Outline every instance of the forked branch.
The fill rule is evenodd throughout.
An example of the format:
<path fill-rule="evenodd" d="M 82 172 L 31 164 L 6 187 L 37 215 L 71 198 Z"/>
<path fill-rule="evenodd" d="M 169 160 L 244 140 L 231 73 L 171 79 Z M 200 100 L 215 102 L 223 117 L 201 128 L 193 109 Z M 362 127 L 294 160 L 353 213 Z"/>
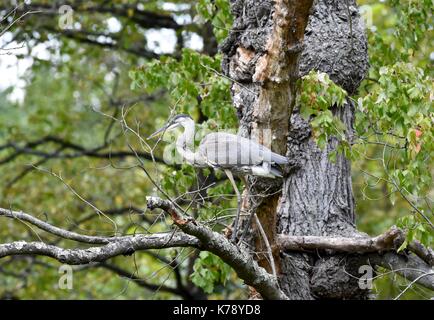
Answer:
<path fill-rule="evenodd" d="M 17 241 L 0 245 L 0 258 L 16 255 L 39 255 L 51 257 L 63 263 L 74 265 L 105 261 L 113 257 L 121 255 L 130 255 L 138 251 L 176 247 L 192 247 L 212 252 L 233 268 L 244 282 L 253 287 L 266 299 L 287 299 L 286 295 L 279 289 L 277 279 L 257 264 L 252 255 L 243 248 L 238 247 L 232 243 L 224 236 L 197 221 L 186 217 L 169 201 L 154 197 L 148 197 L 148 208 L 152 210 L 160 208 L 169 214 L 177 227 L 184 232 L 171 232 L 146 235 L 142 234 L 113 237 L 104 237 L 84 235 L 56 227 L 29 214 L 0 208 L 0 216 L 15 219 L 35 226 L 44 231 L 62 238 L 88 244 L 101 245 L 83 249 L 66 249 L 41 242 L 35 242 Z M 402 243 L 405 237 L 403 232 L 397 228 L 393 228 L 382 235 L 372 238 L 367 237 L 355 238 L 302 236 L 304 237 L 280 235 L 278 243 L 282 250 L 302 251 L 311 250 L 329 250 L 338 252 L 357 253 L 367 255 L 372 264 L 382 266 L 434 291 L 434 271 L 432 267 L 432 250 L 415 241 L 409 244 L 407 249 L 415 254 L 400 254 L 395 251 Z"/>
<path fill-rule="evenodd" d="M 201 241 L 202 249 L 212 252 L 218 256 L 235 270 L 240 278 L 247 284 L 253 287 L 261 294 L 264 299 L 284 300 L 289 298 L 279 288 L 277 279 L 268 273 L 261 267 L 257 263 L 249 253 L 230 242 L 227 238 L 196 221 L 185 217 L 176 209 L 170 201 L 164 200 L 157 197 L 147 197 L 148 208 L 152 210 L 158 208 L 162 209 L 171 215 L 174 222 L 179 228 L 187 234 L 195 237 Z"/>

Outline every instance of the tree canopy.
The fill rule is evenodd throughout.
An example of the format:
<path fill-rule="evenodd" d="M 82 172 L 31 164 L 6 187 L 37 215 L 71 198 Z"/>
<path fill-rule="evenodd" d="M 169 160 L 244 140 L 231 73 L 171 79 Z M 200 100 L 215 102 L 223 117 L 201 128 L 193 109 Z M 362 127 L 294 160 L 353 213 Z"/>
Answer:
<path fill-rule="evenodd" d="M 144 140 L 174 113 L 187 113 L 194 118 L 199 129 L 198 139 L 206 133 L 219 130 L 236 132 L 238 125 L 237 110 L 233 107 L 230 88 L 231 80 L 221 69 L 223 56 L 219 49 L 232 26 L 233 18 L 228 0 L 141 1 L 129 0 L 105 1 L 56 1 L 34 0 L 13 5 L 7 0 L 0 2 L 0 66 L 2 80 L 0 84 L 0 208 L 22 211 L 50 224 L 77 233 L 102 237 L 173 232 L 179 228 L 166 213 L 147 209 L 146 196 L 166 194 L 199 222 L 221 233 L 228 227 L 236 209 L 236 198 L 230 183 L 222 172 L 196 168 L 181 162 L 165 163 L 164 158 L 176 159 L 173 141 L 176 134 L 166 134 L 161 142 Z M 331 163 L 340 155 L 351 158 L 357 229 L 372 236 L 382 234 L 395 225 L 405 231 L 406 239 L 397 251 L 404 252 L 415 239 L 429 249 L 434 246 L 433 159 L 434 155 L 433 70 L 434 53 L 432 10 L 434 1 L 360 0 L 358 4 L 366 23 L 370 69 L 358 92 L 348 92 L 333 82 L 333 76 L 313 71 L 298 81 L 300 114 L 310 120 L 314 138 L 319 148 L 323 148 L 332 136 L 337 138 L 338 146 L 330 158 Z M 0 298 L 155 299 L 194 298 L 227 299 L 246 298 L 248 293 L 244 284 L 230 266 L 213 253 L 187 247 L 140 251 L 115 257 L 108 260 L 74 267 L 74 286 L 72 290 L 58 289 L 60 262 L 41 256 L 11 256 L 0 259 Z M 0 214 L 0 243 L 19 241 L 40 241 L 65 248 L 76 248 L 76 243 L 39 230 L 24 219 L 8 219 Z M 373 291 L 378 298 L 423 299 L 432 298 L 434 292 L 381 268 L 375 276 Z M 340 120 L 330 110 L 331 105 L 343 105 L 348 97 L 356 107 L 355 134 L 349 139 Z"/>

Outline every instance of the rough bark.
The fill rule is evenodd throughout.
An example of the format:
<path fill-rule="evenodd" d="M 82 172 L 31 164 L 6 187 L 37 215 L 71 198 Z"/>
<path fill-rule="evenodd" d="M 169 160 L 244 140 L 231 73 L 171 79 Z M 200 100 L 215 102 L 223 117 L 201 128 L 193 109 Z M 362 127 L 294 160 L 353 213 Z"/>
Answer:
<path fill-rule="evenodd" d="M 364 261 L 367 265 L 374 266 L 380 266 L 397 273 L 411 282 L 415 282 L 429 289 L 434 290 L 434 282 L 433 255 L 432 249 L 426 247 L 416 240 L 408 244 L 406 252 L 398 253 L 397 249 L 402 245 L 405 240 L 405 235 L 403 231 L 395 227 L 393 227 L 383 234 L 373 238 L 367 237 L 294 236 L 282 235 L 278 235 L 278 246 L 282 251 L 311 252 L 315 252 L 319 255 L 343 252 L 350 254 L 355 259 L 359 261 Z M 352 275 L 359 278 L 361 274 L 353 274 L 350 276 L 346 265 L 347 261 L 342 259 L 338 262 L 335 257 L 318 266 L 321 272 L 316 272 L 316 287 L 323 286 L 327 287 L 328 276 L 334 277 L 339 276 L 349 280 Z M 335 261 L 341 265 L 343 269 L 338 269 L 338 274 L 334 274 L 337 268 L 333 265 Z M 351 284 L 346 283 L 341 293 L 351 289 Z M 332 267 L 329 271 L 327 269 L 332 263 Z M 355 269 L 352 265 L 350 269 Z M 329 275 L 325 278 L 323 275 Z"/>
<path fill-rule="evenodd" d="M 299 58 L 302 48 L 304 32 L 313 0 L 297 1 L 277 0 L 279 1 L 232 1 L 232 12 L 235 17 L 233 30 L 221 48 L 225 55 L 223 66 L 224 72 L 234 80 L 232 90 L 234 105 L 240 117 L 242 135 L 248 136 L 269 147 L 274 151 L 281 154 L 285 154 L 289 120 L 295 102 L 296 84 L 298 77 Z M 274 193 L 267 197 L 248 197 L 249 201 L 244 201 L 243 210 L 254 210 L 268 237 L 268 241 L 272 243 L 276 242 L 277 205 L 280 195 L 275 185 L 270 188 L 270 183 L 263 183 L 257 180 L 249 179 L 250 193 L 257 194 Z M 259 236 L 255 238 L 255 252 L 267 252 L 265 243 Z M 268 270 L 272 269 L 264 254 L 257 254 L 259 264 Z M 277 270 L 280 270 L 280 256 L 276 250 L 273 254 Z"/>
<path fill-rule="evenodd" d="M 385 233 L 379 236 L 373 238 L 367 237 L 350 238 L 346 237 L 332 237 L 310 236 L 295 236 L 279 235 L 278 240 L 279 247 L 283 250 L 295 251 L 324 250 L 329 250 L 341 252 L 356 253 L 381 252 L 395 250 L 405 241 L 405 236 L 401 229 L 394 227 Z"/>
<path fill-rule="evenodd" d="M 278 214 L 280 218 L 278 226 L 279 232 L 292 235 L 346 236 L 353 237 L 359 236 L 355 228 L 354 202 L 352 192 L 350 162 L 341 155 L 333 165 L 328 159 L 328 155 L 336 147 L 336 141 L 332 138 L 324 150 L 320 150 L 310 136 L 310 127 L 296 112 L 291 119 L 290 137 L 288 141 L 289 155 L 299 158 L 299 169 L 291 174 L 284 182 L 282 199 Z M 359 83 L 363 80 L 368 67 L 367 45 L 363 26 L 354 1 L 317 1 L 306 31 L 306 47 L 302 54 L 300 68 L 302 76 L 312 69 L 328 73 L 333 81 L 351 93 L 355 92 Z M 344 274 L 343 266 L 347 265 L 347 271 L 357 275 L 359 266 L 366 263 L 365 257 L 339 255 L 325 256 L 294 254 L 285 257 L 285 271 L 290 273 L 300 272 L 307 281 L 297 281 L 297 288 L 293 294 L 293 298 L 319 298 L 362 299 L 368 297 L 368 292 L 358 288 L 357 278 L 349 277 Z M 351 142 L 354 108 L 350 101 L 343 108 L 333 110 L 346 126 L 349 141 Z M 289 291 L 294 291 L 294 280 L 288 277 L 282 277 L 282 284 Z"/>
<path fill-rule="evenodd" d="M 225 56 L 222 70 L 235 81 L 232 87 L 233 100 L 240 119 L 240 134 L 251 137 L 266 145 L 270 145 L 274 151 L 287 154 L 296 170 L 290 170 L 283 184 L 282 195 L 276 194 L 263 198 L 260 202 L 246 205 L 250 210 L 256 210 L 272 243 L 276 234 L 323 236 L 360 236 L 355 229 L 354 199 L 352 194 L 350 162 L 342 156 L 333 164 L 328 161 L 328 155 L 336 146 L 336 141 L 332 138 L 324 150 L 320 150 L 312 139 L 309 123 L 300 117 L 294 104 L 294 79 L 307 73 L 312 69 L 328 73 L 331 79 L 350 93 L 354 93 L 368 70 L 367 44 L 363 24 L 354 1 L 318 0 L 314 2 L 303 37 L 299 32 L 303 27 L 295 16 L 304 17 L 310 11 L 305 11 L 308 2 L 235 0 L 231 2 L 235 20 L 232 31 L 221 48 Z M 365 264 L 367 259 L 356 256 L 347 257 L 342 255 L 322 256 L 304 253 L 285 253 L 280 258 L 278 269 L 281 273 L 280 285 L 291 299 L 337 298 L 366 298 L 368 293 L 358 289 L 357 281 L 342 275 L 342 259 L 356 271 L 360 264 Z M 349 100 L 343 108 L 333 110 L 347 127 L 348 138 L 351 139 L 354 107 Z M 270 182 L 250 181 L 256 193 L 265 190 L 264 185 L 270 186 Z M 298 9 L 297 14 L 293 11 L 286 12 L 285 23 L 279 22 L 284 6 Z M 263 128 L 272 129 L 268 140 L 259 134 Z M 298 65 L 291 58 L 281 59 L 286 55 L 298 60 L 298 50 L 301 54 L 299 66 L 300 74 L 296 72 Z M 282 43 L 288 43 L 288 34 L 292 36 L 289 52 L 284 52 Z M 256 243 L 256 250 L 261 250 L 261 246 Z M 272 62 L 264 63 L 269 58 Z"/>
<path fill-rule="evenodd" d="M 85 249 L 66 249 L 40 242 L 15 241 L 10 243 L 0 244 L 0 258 L 16 255 L 38 255 L 51 257 L 63 263 L 74 265 L 88 264 L 94 262 L 101 262 L 120 255 L 130 255 L 137 251 L 143 250 L 176 247 L 200 247 L 200 242 L 195 238 L 182 233 L 172 234 L 168 233 L 163 234 L 143 235 L 125 237 L 124 239 L 112 242 L 100 247 L 93 247 Z"/>

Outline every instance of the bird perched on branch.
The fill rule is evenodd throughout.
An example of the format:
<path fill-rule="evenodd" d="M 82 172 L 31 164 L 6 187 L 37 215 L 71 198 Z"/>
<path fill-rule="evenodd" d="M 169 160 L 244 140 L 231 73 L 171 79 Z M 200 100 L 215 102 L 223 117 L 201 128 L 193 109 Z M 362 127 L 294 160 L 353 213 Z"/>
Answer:
<path fill-rule="evenodd" d="M 176 143 L 176 148 L 178 152 L 187 162 L 196 167 L 210 167 L 216 169 L 221 169 L 225 172 L 234 188 L 237 195 L 238 205 L 237 215 L 234 222 L 234 230 L 232 234 L 232 240 L 235 240 L 239 221 L 241 202 L 241 195 L 234 180 L 233 173 L 244 175 L 251 175 L 271 178 L 282 177 L 282 171 L 279 165 L 285 165 L 289 163 L 289 159 L 272 151 L 266 147 L 254 141 L 237 135 L 224 132 L 209 133 L 203 138 L 195 151 L 194 145 L 195 127 L 194 120 L 188 115 L 184 114 L 180 114 L 173 117 L 160 129 L 148 137 L 148 140 L 160 134 L 181 127 L 185 128 L 183 134 L 178 137 Z"/>

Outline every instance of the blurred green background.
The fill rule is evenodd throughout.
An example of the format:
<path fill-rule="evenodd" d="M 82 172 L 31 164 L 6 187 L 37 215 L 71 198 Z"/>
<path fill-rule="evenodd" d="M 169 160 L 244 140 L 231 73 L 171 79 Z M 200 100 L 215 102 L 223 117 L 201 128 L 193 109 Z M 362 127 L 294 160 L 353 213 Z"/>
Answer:
<path fill-rule="evenodd" d="M 83 233 L 97 235 L 111 235 L 116 231 L 123 234 L 171 230 L 170 222 L 150 211 L 143 214 L 146 196 L 157 192 L 143 173 L 128 145 L 141 152 L 151 151 L 135 134 L 125 131 L 118 119 L 124 114 L 125 123 L 145 137 L 166 120 L 172 110 L 191 114 L 204 130 L 237 129 L 237 119 L 231 103 L 228 80 L 220 75 L 220 57 L 216 46 L 226 36 L 232 20 L 227 1 L 129 1 L 110 1 L 120 11 L 99 10 L 107 1 L 72 1 L 76 7 L 72 15 L 73 28 L 59 29 L 59 15 L 35 13 L 22 17 L 21 7 L 0 23 L 0 158 L 0 207 L 28 212 L 57 226 Z M 359 139 L 353 149 L 353 188 L 356 201 L 357 227 L 374 237 L 396 224 L 414 231 L 412 236 L 431 246 L 433 235 L 409 203 L 402 197 L 402 193 L 432 220 L 433 192 L 431 176 L 433 150 L 432 131 L 432 82 L 434 54 L 432 22 L 432 1 L 367 1 L 358 1 L 366 20 L 371 68 L 368 79 L 362 83 L 358 98 L 368 110 L 368 115 L 361 113 L 356 126 Z M 9 257 L 0 260 L 0 297 L 22 299 L 178 299 L 186 296 L 169 288 L 183 288 L 201 297 L 234 299 L 246 297 L 244 287 L 232 271 L 212 255 L 188 249 L 172 249 L 136 253 L 132 256 L 113 258 L 105 265 L 74 267 L 74 290 L 58 289 L 59 262 L 43 257 Z M 200 177 L 210 172 L 197 172 L 185 165 L 179 169 L 145 160 L 145 166 L 169 195 L 192 200 L 187 192 L 197 186 Z M 210 220 L 220 217 L 224 223 L 215 227 L 223 229 L 226 216 L 236 203 L 229 182 L 219 182 L 219 173 L 214 178 L 217 184 L 209 189 L 204 202 L 197 201 L 191 210 L 201 219 Z M 69 248 L 77 247 L 75 243 L 58 239 L 18 221 L 0 218 L 0 242 L 41 240 Z M 373 284 L 378 299 L 393 299 L 409 284 L 395 274 L 382 270 Z M 378 103 L 378 96 L 385 92 L 393 103 L 400 103 L 408 93 L 399 82 L 404 78 L 410 87 L 420 89 L 406 104 L 416 106 L 417 110 L 407 110 L 405 106 Z M 434 294 L 414 284 L 400 299 L 429 299 Z M 75 144 L 69 147 L 51 140 L 37 145 L 28 144 L 48 136 Z M 11 12 L 10 0 L 0 2 L 0 18 Z M 45 10 L 51 8 L 51 1 L 30 1 Z M 424 130 L 421 140 L 412 139 L 411 129 Z M 391 162 L 401 172 L 384 172 Z M 89 203 L 105 212 L 106 216 L 96 214 Z M 385 143 L 396 146 L 406 145 L 404 149 L 384 148 Z M 164 143 L 152 150 L 161 157 Z M 378 124 L 378 128 L 364 126 L 369 119 Z M 110 156 L 118 151 L 131 153 L 123 157 Z M 378 135 L 376 129 L 397 135 Z M 387 179 L 395 175 L 398 187 Z M 397 61 L 406 65 L 397 67 Z"/>

